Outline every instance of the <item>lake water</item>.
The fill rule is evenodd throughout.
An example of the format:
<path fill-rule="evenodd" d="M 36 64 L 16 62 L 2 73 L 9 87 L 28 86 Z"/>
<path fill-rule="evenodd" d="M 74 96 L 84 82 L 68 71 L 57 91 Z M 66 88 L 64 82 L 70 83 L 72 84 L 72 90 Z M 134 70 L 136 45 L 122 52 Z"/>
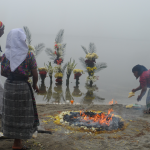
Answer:
<path fill-rule="evenodd" d="M 133 66 L 139 64 L 145 65 L 149 70 L 149 52 L 150 44 L 148 40 L 130 39 L 120 39 L 108 38 L 80 36 L 75 36 L 67 35 L 66 36 L 64 32 L 64 42 L 62 43 L 67 43 L 65 57 L 63 62 L 69 62 L 70 58 L 75 59 L 77 64 L 76 69 L 84 69 L 79 61 L 79 57 L 85 57 L 85 54 L 80 45 L 82 45 L 88 48 L 90 42 L 95 43 L 97 50 L 97 54 L 99 57 L 95 62 L 103 62 L 107 63 L 107 68 L 95 74 L 97 76 L 99 76 L 99 80 L 98 80 L 93 84 L 98 87 L 88 90 L 85 84 L 86 82 L 87 73 L 83 74 L 80 78 L 80 82 L 79 87 L 75 87 L 75 81 L 73 73 L 70 78 L 69 88 L 66 87 L 66 70 L 65 72 L 62 86 L 55 85 L 55 79 L 53 73 L 53 82 L 50 87 L 50 79 L 48 76 L 42 86 L 39 79 L 38 85 L 43 94 L 36 96 L 37 103 L 66 103 L 66 99 L 69 100 L 74 99 L 74 103 L 91 104 L 107 104 L 113 99 L 120 104 L 126 104 L 137 103 L 136 99 L 140 92 L 137 92 L 135 97 L 128 99 L 128 94 L 131 90 L 139 85 L 139 81 L 135 79 L 131 71 Z M 54 44 L 55 35 L 33 35 L 32 40 L 33 38 L 32 45 L 35 45 L 41 42 L 45 43 L 46 48 L 53 48 Z M 38 67 L 43 67 L 44 63 L 48 63 L 50 60 L 44 49 L 37 57 Z M 3 37 L 1 43 L 3 51 L 5 48 L 5 40 Z M 145 104 L 146 95 L 142 100 L 139 104 Z M 3 82 L 5 81 L 5 77 L 1 77 Z M 56 66 L 53 63 L 52 66 Z"/>

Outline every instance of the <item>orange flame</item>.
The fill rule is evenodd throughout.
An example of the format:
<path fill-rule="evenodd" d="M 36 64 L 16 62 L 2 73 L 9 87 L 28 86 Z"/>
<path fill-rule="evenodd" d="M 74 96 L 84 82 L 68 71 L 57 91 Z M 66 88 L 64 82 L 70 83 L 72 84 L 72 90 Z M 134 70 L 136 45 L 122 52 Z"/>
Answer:
<path fill-rule="evenodd" d="M 112 101 L 109 102 L 109 105 L 112 105 L 113 103 L 113 98 Z"/>
<path fill-rule="evenodd" d="M 111 99 L 113 100 L 109 102 L 109 106 L 110 105 L 114 104 L 113 99 Z M 117 101 L 115 101 L 115 105 L 116 103 L 117 105 Z"/>
<path fill-rule="evenodd" d="M 113 114 L 110 115 L 111 112 L 115 110 L 111 109 L 109 109 L 107 114 L 102 113 L 100 114 L 95 114 L 95 115 L 91 117 L 85 114 L 84 112 L 80 111 L 80 116 L 82 116 L 82 120 L 88 121 L 97 122 L 100 124 L 104 124 L 108 126 L 110 125 L 110 121 L 112 121 L 112 117 L 115 115 Z"/>

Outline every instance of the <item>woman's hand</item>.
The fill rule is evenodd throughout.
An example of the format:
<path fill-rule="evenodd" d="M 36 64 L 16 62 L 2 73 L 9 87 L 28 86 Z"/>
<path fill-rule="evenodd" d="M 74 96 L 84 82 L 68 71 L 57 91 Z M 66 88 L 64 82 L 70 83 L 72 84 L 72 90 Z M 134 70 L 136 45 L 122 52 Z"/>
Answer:
<path fill-rule="evenodd" d="M 37 69 L 32 69 L 31 72 L 32 70 L 33 80 L 33 89 L 37 92 L 39 92 L 38 85 L 37 87 L 38 77 Z"/>
<path fill-rule="evenodd" d="M 132 92 L 135 93 L 136 91 L 136 89 L 132 89 Z"/>
<path fill-rule="evenodd" d="M 142 97 L 141 96 L 140 94 L 137 99 L 138 103 L 140 101 Z"/>
<path fill-rule="evenodd" d="M 33 90 L 34 88 L 35 92 L 39 93 L 39 89 L 37 85 L 33 85 Z"/>

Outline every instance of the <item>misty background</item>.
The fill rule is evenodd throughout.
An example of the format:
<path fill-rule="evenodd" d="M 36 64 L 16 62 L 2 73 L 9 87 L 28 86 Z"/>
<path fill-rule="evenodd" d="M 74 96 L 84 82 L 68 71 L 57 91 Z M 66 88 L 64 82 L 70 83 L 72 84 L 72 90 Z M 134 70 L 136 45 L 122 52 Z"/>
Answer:
<path fill-rule="evenodd" d="M 23 26 L 28 26 L 32 34 L 32 46 L 42 42 L 45 44 L 45 48 L 53 48 L 56 35 L 60 29 L 65 29 L 63 43 L 67 43 L 66 50 L 66 54 L 63 62 L 68 62 L 70 58 L 75 59 L 77 64 L 76 69 L 83 69 L 79 61 L 79 57 L 85 57 L 85 54 L 80 45 L 84 45 L 87 49 L 91 41 L 96 45 L 98 58 L 95 62 L 103 62 L 107 63 L 107 68 L 95 74 L 99 79 L 96 83 L 99 89 L 95 93 L 101 97 L 104 97 L 106 105 L 112 99 L 124 104 L 137 103 L 136 99 L 140 92 L 137 92 L 135 96 L 129 99 L 127 98 L 130 91 L 139 85 L 139 81 L 133 76 L 132 71 L 133 66 L 140 64 L 150 69 L 150 56 L 149 52 L 150 46 L 150 8 L 149 10 L 150 0 L 125 0 L 127 1 L 119 0 L 76 0 L 4 0 L 0 0 L 1 9 L 0 10 L 0 19 L 5 25 L 5 33 L 0 39 L 0 44 L 3 51 L 1 55 L 5 52 L 6 39 L 7 35 L 12 28 L 23 28 Z M 39 67 L 43 67 L 45 62 L 47 64 L 50 59 L 44 51 L 37 56 L 37 62 Z M 80 88 L 81 92 L 86 93 L 85 84 L 87 73 L 86 73 L 80 77 Z M 70 91 L 72 92 L 75 82 L 73 74 L 70 78 Z M 49 87 L 49 78 L 46 78 L 45 86 Z M 66 74 L 64 78 L 63 88 L 65 93 Z M 145 104 L 146 95 L 139 104 Z M 41 102 L 42 96 L 38 96 L 38 102 Z M 4 83 L 5 78 L 1 77 L 1 78 Z M 53 87 L 55 82 L 53 81 Z"/>

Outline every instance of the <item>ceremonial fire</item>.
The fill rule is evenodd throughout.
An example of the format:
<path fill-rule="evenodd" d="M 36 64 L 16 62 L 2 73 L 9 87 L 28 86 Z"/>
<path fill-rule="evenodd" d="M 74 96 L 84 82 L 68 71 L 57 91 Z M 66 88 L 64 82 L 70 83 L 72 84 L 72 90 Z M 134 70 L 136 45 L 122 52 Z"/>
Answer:
<path fill-rule="evenodd" d="M 114 114 L 110 115 L 110 114 L 113 110 L 114 109 L 109 109 L 107 114 L 101 113 L 96 113 L 96 114 L 85 112 L 80 111 L 80 116 L 77 116 L 80 117 L 80 121 L 94 123 L 98 123 L 102 125 L 104 124 L 105 125 L 109 126 L 110 125 L 110 121 L 112 121 L 112 116 L 113 118 Z M 73 117 L 76 118 L 77 118 L 77 117 Z"/>
<path fill-rule="evenodd" d="M 70 130 L 70 128 L 74 130 L 81 130 L 100 133 L 101 132 L 106 131 L 123 130 L 125 127 L 125 123 L 123 119 L 120 116 L 112 114 L 113 110 L 114 109 L 109 109 L 107 113 L 105 113 L 101 111 L 65 111 L 61 112 L 58 116 L 55 117 L 55 123 L 60 125 L 64 125 L 68 127 Z"/>

